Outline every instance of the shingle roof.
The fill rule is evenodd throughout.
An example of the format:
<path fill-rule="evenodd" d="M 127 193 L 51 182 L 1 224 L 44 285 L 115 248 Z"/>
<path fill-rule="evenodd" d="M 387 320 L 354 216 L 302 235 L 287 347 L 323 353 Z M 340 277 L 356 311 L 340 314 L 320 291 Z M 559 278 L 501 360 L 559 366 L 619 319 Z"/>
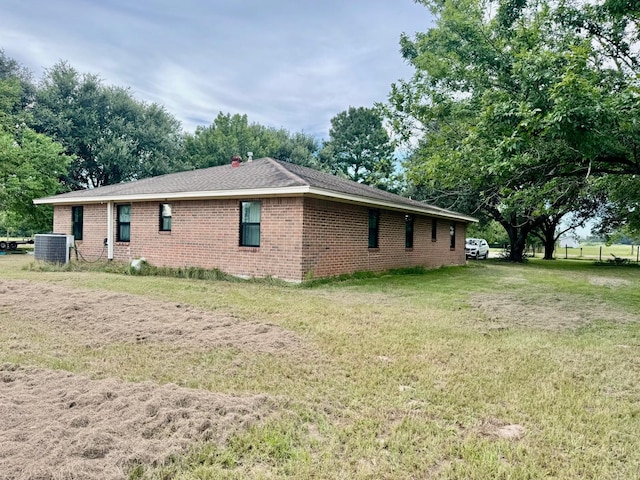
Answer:
<path fill-rule="evenodd" d="M 226 193 L 230 196 L 241 196 L 243 192 L 250 193 L 278 194 L 278 190 L 311 194 L 365 203 L 391 205 L 401 209 L 416 210 L 442 217 L 447 217 L 470 221 L 476 221 L 471 217 L 423 203 L 382 190 L 305 167 L 269 158 L 264 158 L 244 163 L 235 169 L 230 164 L 202 169 L 174 173 L 130 182 L 71 192 L 36 200 L 35 203 L 72 204 L 105 201 L 123 201 L 140 200 L 220 197 Z"/>

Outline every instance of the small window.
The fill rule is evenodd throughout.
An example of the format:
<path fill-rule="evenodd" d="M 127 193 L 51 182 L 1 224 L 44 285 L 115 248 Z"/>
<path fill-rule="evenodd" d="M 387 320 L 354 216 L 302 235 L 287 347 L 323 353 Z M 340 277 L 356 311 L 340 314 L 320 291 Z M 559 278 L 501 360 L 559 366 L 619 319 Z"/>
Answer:
<path fill-rule="evenodd" d="M 414 217 L 411 215 L 405 215 L 405 248 L 413 248 L 414 236 Z"/>
<path fill-rule="evenodd" d="M 130 229 L 131 207 L 130 205 L 118 205 L 117 208 L 117 241 L 122 242 L 130 242 Z"/>
<path fill-rule="evenodd" d="M 450 226 L 450 247 L 451 249 L 455 249 L 456 239 L 456 225 L 454 221 Z"/>
<path fill-rule="evenodd" d="M 261 210 L 261 202 L 241 202 L 240 235 L 240 246 L 260 247 L 260 232 Z"/>
<path fill-rule="evenodd" d="M 75 240 L 82 240 L 83 236 L 83 206 L 73 206 L 72 209 L 72 233 Z"/>
<path fill-rule="evenodd" d="M 368 247 L 371 248 L 378 248 L 379 234 L 379 210 L 369 210 L 369 224 Z"/>
<path fill-rule="evenodd" d="M 173 205 L 166 203 L 162 203 L 164 204 L 160 204 L 159 225 L 159 231 L 171 231 L 172 206 Z"/>
<path fill-rule="evenodd" d="M 431 239 L 435 242 L 437 239 L 437 220 L 434 218 L 432 221 Z"/>

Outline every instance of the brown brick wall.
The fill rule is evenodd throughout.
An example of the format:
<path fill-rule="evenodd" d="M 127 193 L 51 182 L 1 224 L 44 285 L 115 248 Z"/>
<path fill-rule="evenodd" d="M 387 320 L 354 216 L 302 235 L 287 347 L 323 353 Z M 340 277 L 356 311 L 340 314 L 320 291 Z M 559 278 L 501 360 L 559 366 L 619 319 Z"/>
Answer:
<path fill-rule="evenodd" d="M 323 277 L 358 271 L 383 271 L 388 269 L 418 266 L 432 267 L 465 263 L 464 242 L 466 227 L 464 223 L 456 223 L 456 249 L 450 249 L 450 222 L 442 220 L 437 221 L 437 241 L 433 242 L 431 235 L 431 218 L 424 216 L 414 215 L 414 247 L 409 249 L 405 248 L 405 213 L 380 209 L 379 232 L 379 248 L 368 249 L 368 207 L 344 204 L 318 199 L 305 199 L 303 254 L 303 276 Z"/>
<path fill-rule="evenodd" d="M 124 261 L 142 257 L 155 266 L 217 268 L 229 274 L 260 277 L 269 276 L 298 281 L 308 276 L 322 277 L 358 271 L 380 271 L 392 268 L 416 266 L 433 267 L 450 264 L 464 264 L 465 223 L 457 223 L 456 249 L 449 249 L 449 221 L 438 220 L 437 242 L 431 240 L 431 218 L 415 215 L 414 249 L 405 249 L 405 222 L 403 213 L 380 209 L 379 249 L 368 249 L 368 208 L 318 199 L 296 197 L 253 199 L 261 201 L 261 243 L 259 248 L 239 247 L 240 201 L 233 200 L 172 201 L 172 228 L 170 232 L 159 232 L 159 202 L 136 202 L 131 204 L 131 241 L 114 243 L 114 259 Z M 108 255 L 102 241 L 107 237 L 107 204 L 84 205 L 83 240 L 76 243 L 81 256 L 90 261 Z M 72 233 L 71 206 L 55 206 L 54 231 L 58 233 Z M 117 230 L 117 209 L 114 205 L 114 226 Z"/>
<path fill-rule="evenodd" d="M 83 239 L 75 241 L 78 251 L 86 260 L 91 261 L 107 257 L 107 251 L 103 244 L 104 238 L 107 238 L 107 226 L 106 222 L 107 208 L 106 204 L 83 205 Z M 54 226 L 53 231 L 59 233 L 72 234 L 72 206 L 56 206 L 54 210 Z"/>
<path fill-rule="evenodd" d="M 234 200 L 172 201 L 172 228 L 170 232 L 159 231 L 159 202 L 137 202 L 131 204 L 131 242 L 114 242 L 114 259 L 124 261 L 142 257 L 155 266 L 217 268 L 229 274 L 260 277 L 271 276 L 292 280 L 301 280 L 301 248 L 299 239 L 302 231 L 302 198 L 273 198 L 269 199 L 251 199 L 261 201 L 261 244 L 259 248 L 239 247 L 240 201 Z M 107 205 L 84 205 L 83 241 L 77 241 L 78 251 L 87 260 L 94 260 L 102 254 L 105 259 L 107 254 L 102 242 L 107 235 L 106 219 Z M 71 207 L 55 206 L 54 231 L 61 233 L 71 233 Z M 114 228 L 117 229 L 117 209 L 114 205 Z"/>
<path fill-rule="evenodd" d="M 207 268 L 217 268 L 230 274 L 261 277 L 270 275 L 275 277 L 296 280 L 300 279 L 300 253 L 294 225 L 297 218 L 301 218 L 301 199 L 288 198 L 284 199 L 251 199 L 261 201 L 261 239 L 259 248 L 239 247 L 240 200 L 213 200 L 172 202 L 172 232 L 159 232 L 159 207 L 157 202 L 137 203 L 132 206 L 130 251 L 125 255 L 126 259 L 143 257 L 152 264 L 179 267 L 197 266 Z"/>

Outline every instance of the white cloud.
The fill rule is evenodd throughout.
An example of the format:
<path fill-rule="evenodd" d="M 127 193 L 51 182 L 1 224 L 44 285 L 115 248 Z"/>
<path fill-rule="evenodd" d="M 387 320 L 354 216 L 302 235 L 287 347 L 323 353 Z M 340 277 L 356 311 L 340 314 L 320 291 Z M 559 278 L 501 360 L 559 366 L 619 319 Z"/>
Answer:
<path fill-rule="evenodd" d="M 331 117 L 351 106 L 371 106 L 375 101 L 385 101 L 392 82 L 412 74 L 400 57 L 398 42 L 401 32 L 425 31 L 431 18 L 427 9 L 408 0 L 338 0 L 289 2 L 285 0 L 217 2 L 154 0 L 150 2 L 61 0 L 54 2 L 47 0 L 3 0 L 0 10 L 0 49 L 33 71 L 36 77 L 62 59 L 82 73 L 97 73 L 107 83 L 130 88 L 138 99 L 162 104 L 183 123 L 185 129 L 192 130 L 198 125 L 209 125 L 219 112 L 246 113 L 251 122 L 327 137 Z"/>

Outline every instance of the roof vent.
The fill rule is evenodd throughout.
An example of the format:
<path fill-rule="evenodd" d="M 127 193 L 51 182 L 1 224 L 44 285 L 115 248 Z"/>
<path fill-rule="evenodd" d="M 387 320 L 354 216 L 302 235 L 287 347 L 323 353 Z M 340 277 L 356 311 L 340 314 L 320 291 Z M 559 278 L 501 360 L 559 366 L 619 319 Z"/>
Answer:
<path fill-rule="evenodd" d="M 252 162 L 253 158 L 252 159 L 253 155 L 253 152 L 248 152 L 247 155 L 248 159 L 247 157 L 247 162 Z"/>
<path fill-rule="evenodd" d="M 239 167 L 242 161 L 241 157 L 237 155 L 236 155 L 231 158 L 231 165 L 234 169 L 235 168 Z"/>

